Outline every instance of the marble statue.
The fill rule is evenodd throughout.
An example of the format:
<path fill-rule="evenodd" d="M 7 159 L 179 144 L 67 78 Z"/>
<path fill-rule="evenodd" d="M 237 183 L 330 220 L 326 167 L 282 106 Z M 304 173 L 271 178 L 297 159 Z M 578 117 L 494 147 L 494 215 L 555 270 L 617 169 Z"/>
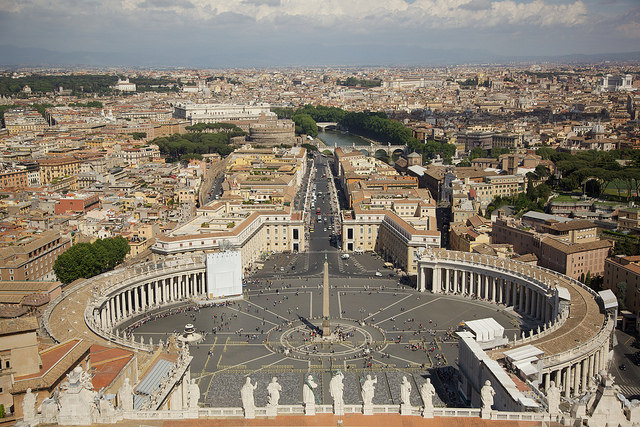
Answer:
<path fill-rule="evenodd" d="M 106 423 L 110 423 L 115 422 L 116 418 L 116 413 L 114 408 L 112 404 L 103 394 L 103 390 L 97 395 L 97 408 L 99 412 L 100 416 L 100 422 Z"/>
<path fill-rule="evenodd" d="M 333 399 L 334 405 L 334 415 L 344 415 L 344 399 L 343 401 L 344 383 L 343 385 L 344 375 L 341 371 L 337 371 L 337 373 L 331 378 L 329 386 L 330 390 L 330 394 Z"/>
<path fill-rule="evenodd" d="M 556 415 L 559 413 L 560 397 L 561 393 L 559 388 L 555 386 L 555 381 L 550 381 L 547 391 L 548 411 L 550 415 Z"/>
<path fill-rule="evenodd" d="M 420 390 L 421 397 L 424 403 L 425 411 L 429 410 L 433 411 L 433 398 L 436 394 L 434 386 L 431 382 L 430 378 L 427 378 L 426 382 L 421 385 Z"/>
<path fill-rule="evenodd" d="M 491 410 L 494 402 L 494 398 L 495 392 L 489 380 L 486 380 L 484 385 L 481 390 L 482 409 L 487 411 Z"/>
<path fill-rule="evenodd" d="M 44 424 L 56 424 L 58 419 L 58 413 L 59 409 L 58 404 L 57 393 L 54 393 L 51 397 L 44 400 L 41 405 L 40 409 L 42 417 L 40 421 Z"/>
<path fill-rule="evenodd" d="M 125 378 L 122 385 L 117 392 L 117 396 L 120 408 L 124 411 L 133 411 L 133 401 L 134 391 L 130 383 L 130 378 Z"/>
<path fill-rule="evenodd" d="M 410 405 L 410 395 L 412 387 L 406 376 L 403 376 L 402 382 L 401 385 L 401 403 L 406 405 Z"/>
<path fill-rule="evenodd" d="M 277 381 L 277 377 L 273 377 L 271 383 L 267 386 L 268 394 L 268 406 L 277 407 L 279 403 L 280 396 L 280 392 L 282 389 L 281 385 Z"/>
<path fill-rule="evenodd" d="M 200 390 L 198 385 L 195 379 L 191 379 L 188 384 L 188 405 L 189 409 L 198 409 L 198 402 L 200 398 Z"/>
<path fill-rule="evenodd" d="M 31 388 L 27 388 L 26 392 L 23 399 L 22 406 L 23 414 L 23 418 L 25 423 L 30 423 L 35 421 L 37 413 L 36 412 L 36 407 L 37 393 L 35 394 L 32 393 Z"/>
<path fill-rule="evenodd" d="M 83 370 L 81 366 L 77 366 L 68 374 L 60 392 L 60 410 L 58 416 L 58 423 L 65 425 L 83 425 L 92 424 L 99 415 L 98 401 L 97 399 L 98 393 L 93 390 L 93 386 L 90 375 Z"/>
<path fill-rule="evenodd" d="M 400 408 L 401 412 L 401 415 L 412 415 L 412 407 L 410 401 L 410 396 L 412 387 L 406 376 L 403 376 L 402 381 L 400 388 L 401 402 Z"/>
<path fill-rule="evenodd" d="M 247 377 L 245 383 L 241 389 L 241 395 L 242 405 L 244 409 L 245 414 L 245 418 L 249 418 L 251 419 L 255 418 L 255 412 L 254 391 L 257 387 L 257 383 L 252 385 L 250 377 Z"/>
<path fill-rule="evenodd" d="M 305 415 L 315 415 L 315 394 L 314 390 L 318 387 L 317 382 L 316 384 L 312 375 L 308 375 L 304 383 L 303 388 L 303 401 L 305 408 Z"/>
<path fill-rule="evenodd" d="M 377 384 L 377 377 L 372 380 L 371 375 L 367 375 L 367 376 L 362 386 L 362 391 L 361 389 L 362 394 L 363 404 L 366 407 L 372 407 L 372 401 L 374 396 L 375 388 L 375 384 Z"/>

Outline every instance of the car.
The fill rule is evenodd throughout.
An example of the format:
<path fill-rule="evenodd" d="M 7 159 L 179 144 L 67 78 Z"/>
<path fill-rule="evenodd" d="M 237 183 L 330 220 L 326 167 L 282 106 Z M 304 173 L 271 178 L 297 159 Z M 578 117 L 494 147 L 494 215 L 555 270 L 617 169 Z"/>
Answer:
<path fill-rule="evenodd" d="M 280 267 L 280 271 L 284 271 L 284 267 Z"/>
<path fill-rule="evenodd" d="M 327 230 L 327 228 L 324 228 L 323 231 L 326 232 Z"/>
<path fill-rule="evenodd" d="M 376 271 L 375 276 L 380 277 L 382 277 L 382 273 L 378 271 Z"/>
<path fill-rule="evenodd" d="M 346 253 L 342 255 L 341 258 L 347 260 L 345 259 L 349 259 L 350 255 L 347 253 Z"/>
<path fill-rule="evenodd" d="M 291 270 L 295 270 L 295 265 L 292 265 L 291 268 Z"/>

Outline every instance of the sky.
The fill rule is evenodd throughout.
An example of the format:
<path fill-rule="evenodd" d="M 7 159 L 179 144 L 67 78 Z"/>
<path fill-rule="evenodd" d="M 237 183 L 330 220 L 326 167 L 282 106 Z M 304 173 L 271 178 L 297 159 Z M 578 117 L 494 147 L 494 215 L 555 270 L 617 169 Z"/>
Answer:
<path fill-rule="evenodd" d="M 448 63 L 504 62 L 516 58 L 640 51 L 640 0 L 113 0 L 0 0 L 0 64 L 50 63 L 81 63 L 91 65 L 173 66 L 223 68 L 232 67 L 371 65 L 442 65 Z"/>

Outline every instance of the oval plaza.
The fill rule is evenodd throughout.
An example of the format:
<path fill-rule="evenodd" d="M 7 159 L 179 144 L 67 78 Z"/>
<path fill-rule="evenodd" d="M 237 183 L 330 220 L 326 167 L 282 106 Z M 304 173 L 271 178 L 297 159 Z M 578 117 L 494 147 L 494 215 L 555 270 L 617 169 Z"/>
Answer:
<path fill-rule="evenodd" d="M 468 322 L 466 330 L 458 332 L 459 390 L 473 407 L 481 406 L 481 390 L 488 380 L 496 394 L 493 410 L 481 412 L 457 412 L 449 408 L 435 408 L 435 412 L 426 412 L 416 403 L 402 414 L 432 416 L 479 416 L 493 419 L 562 419 L 562 414 L 554 412 L 550 418 L 545 392 L 554 387 L 559 389 L 566 404 L 576 404 L 580 398 L 603 383 L 610 358 L 610 343 L 616 306 L 570 277 L 542 268 L 489 256 L 435 249 L 426 251 L 418 260 L 417 291 L 436 295 L 458 297 L 475 302 L 489 303 L 519 319 L 521 332 L 512 336 L 504 336 L 491 318 Z M 65 326 L 50 321 L 67 299 L 78 298 L 84 301 L 85 333 L 141 353 L 152 353 L 162 342 L 138 340 L 124 334 L 122 325 L 155 310 L 191 302 L 207 304 L 229 295 L 242 295 L 240 253 L 231 251 L 205 256 L 191 253 L 166 257 L 125 270 L 117 270 L 77 284 L 63 295 L 51 311 L 45 324 L 51 334 L 60 340 L 65 338 Z M 198 412 L 177 409 L 189 400 L 185 396 L 181 405 L 173 398 L 171 406 L 159 400 L 154 408 L 176 413 L 170 417 L 216 416 L 226 411 L 230 416 L 247 414 L 239 408 L 203 408 L 202 403 Z M 165 384 L 165 398 L 171 394 L 166 388 L 173 387 L 184 397 L 189 383 L 188 374 Z M 305 413 L 304 404 L 278 407 L 278 413 Z M 380 405 L 371 413 L 400 411 L 400 406 Z M 315 412 L 333 412 L 332 405 L 316 406 Z M 361 406 L 347 405 L 344 410 L 362 413 Z M 257 408 L 257 416 L 268 414 Z M 142 411 L 130 417 L 144 417 Z"/>

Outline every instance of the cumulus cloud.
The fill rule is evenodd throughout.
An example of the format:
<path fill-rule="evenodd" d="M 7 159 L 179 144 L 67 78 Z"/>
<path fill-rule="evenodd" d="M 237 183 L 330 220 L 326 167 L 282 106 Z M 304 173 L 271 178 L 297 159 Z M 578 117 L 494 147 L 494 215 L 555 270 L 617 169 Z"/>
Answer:
<path fill-rule="evenodd" d="M 453 28 L 466 27 L 489 28 L 507 24 L 545 26 L 557 25 L 572 26 L 585 23 L 590 15 L 583 0 L 576 0 L 570 3 L 556 4 L 548 0 L 362 0 L 176 0 L 104 0 L 99 8 L 113 13 L 132 14 L 143 14 L 150 10 L 175 14 L 199 21 L 206 21 L 228 13 L 242 15 L 257 22 L 278 22 L 291 17 L 327 26 L 339 24 L 353 25 L 358 23 L 376 21 L 383 25 L 406 27 L 428 25 L 433 28 Z M 0 12 L 18 13 L 29 9 L 42 11 L 53 8 L 73 14 L 79 13 L 83 6 L 75 4 L 75 0 L 60 0 L 53 2 L 46 0 L 0 0 Z"/>

